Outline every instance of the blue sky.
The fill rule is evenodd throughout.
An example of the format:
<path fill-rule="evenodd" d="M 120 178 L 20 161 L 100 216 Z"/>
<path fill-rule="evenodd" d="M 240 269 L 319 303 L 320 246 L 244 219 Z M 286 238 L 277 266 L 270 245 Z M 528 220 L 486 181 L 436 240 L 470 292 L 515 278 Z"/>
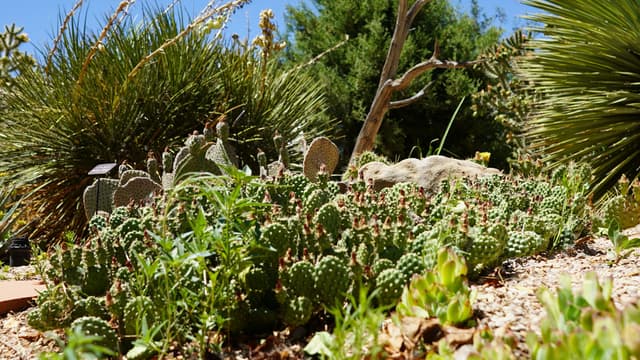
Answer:
<path fill-rule="evenodd" d="M 66 14 L 68 10 L 72 8 L 77 0 L 19 0 L 15 1 L 3 1 L 2 8 L 0 12 L 0 25 L 4 31 L 4 26 L 13 23 L 24 27 L 32 42 L 32 47 L 25 47 L 26 51 L 32 52 L 34 47 L 40 48 L 46 43 L 50 43 L 57 33 L 59 14 Z M 286 5 L 298 5 L 302 0 L 253 0 L 252 3 L 239 10 L 232 19 L 226 34 L 238 33 L 242 37 L 254 37 L 258 32 L 257 21 L 260 10 L 266 8 L 272 8 L 276 16 L 276 22 L 284 30 L 285 25 L 283 17 Z M 517 27 L 521 27 L 526 24 L 519 16 L 531 10 L 517 0 L 479 0 L 479 4 L 486 15 L 493 16 L 498 8 L 502 9 L 506 16 L 506 23 L 500 25 L 508 32 Z M 102 20 L 105 16 L 110 15 L 120 2 L 120 0 L 84 0 L 83 9 L 88 12 L 89 27 L 97 32 L 100 31 L 96 19 Z M 208 0 L 181 0 L 182 3 L 190 14 L 195 15 L 207 4 Z M 450 0 L 462 11 L 468 11 L 470 0 Z M 138 0 L 133 6 L 131 13 L 135 14 L 136 8 L 140 8 L 142 0 Z M 156 0 L 157 4 L 164 5 L 173 2 L 168 0 Z"/>

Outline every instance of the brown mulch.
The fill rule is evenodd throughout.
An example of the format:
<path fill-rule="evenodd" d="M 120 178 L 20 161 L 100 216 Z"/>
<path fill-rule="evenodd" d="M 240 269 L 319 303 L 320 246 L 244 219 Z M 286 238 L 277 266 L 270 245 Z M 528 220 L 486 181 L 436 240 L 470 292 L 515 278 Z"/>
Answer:
<path fill-rule="evenodd" d="M 595 239 L 582 239 L 575 248 L 553 254 L 546 254 L 519 259 L 508 262 L 491 277 L 486 277 L 471 285 L 472 289 L 477 290 L 477 297 L 473 307 L 479 315 L 478 322 L 479 326 L 488 326 L 497 334 L 509 334 L 517 340 L 518 348 L 515 354 L 520 358 L 528 357 L 524 340 L 528 331 L 538 331 L 540 321 L 544 315 L 544 310 L 536 298 L 536 291 L 542 286 L 554 289 L 558 288 L 562 274 L 569 274 L 575 291 L 580 288 L 585 274 L 592 271 L 596 272 L 599 278 L 609 277 L 613 278 L 613 298 L 619 309 L 640 299 L 640 249 L 636 249 L 627 257 L 616 263 L 611 262 L 610 253 L 612 246 L 609 240 L 603 237 Z M 27 325 L 26 316 L 28 310 L 0 317 L 0 359 L 36 359 L 39 353 L 56 349 L 55 342 Z M 230 353 L 230 358 L 244 357 L 249 353 L 251 358 L 299 358 L 302 352 L 300 344 L 291 346 L 286 338 L 292 336 L 286 332 L 272 336 L 258 345 L 240 345 L 236 352 Z M 640 226 L 624 231 L 629 237 L 640 237 Z"/>

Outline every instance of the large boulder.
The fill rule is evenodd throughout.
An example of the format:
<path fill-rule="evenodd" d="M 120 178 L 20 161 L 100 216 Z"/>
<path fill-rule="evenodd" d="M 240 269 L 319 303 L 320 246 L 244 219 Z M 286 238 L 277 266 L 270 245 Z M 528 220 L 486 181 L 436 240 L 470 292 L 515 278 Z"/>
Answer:
<path fill-rule="evenodd" d="M 472 178 L 501 173 L 498 169 L 486 167 L 471 161 L 454 159 L 443 156 L 428 156 L 422 159 L 410 158 L 401 161 L 395 164 L 387 165 L 380 162 L 371 162 L 364 165 L 360 170 L 367 182 L 372 181 L 375 190 L 379 190 L 383 188 L 392 186 L 397 183 L 404 182 L 412 182 L 424 188 L 426 192 L 432 194 L 437 192 L 442 181 L 451 178 Z"/>

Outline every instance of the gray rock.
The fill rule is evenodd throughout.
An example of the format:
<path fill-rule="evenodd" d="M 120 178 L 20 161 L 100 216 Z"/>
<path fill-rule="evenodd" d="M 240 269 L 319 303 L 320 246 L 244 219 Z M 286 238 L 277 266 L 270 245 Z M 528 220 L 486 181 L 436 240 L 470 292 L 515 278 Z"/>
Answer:
<path fill-rule="evenodd" d="M 404 182 L 412 182 L 424 188 L 426 192 L 432 194 L 437 192 L 442 181 L 451 178 L 471 178 L 502 173 L 498 169 L 486 167 L 471 161 L 454 159 L 443 156 L 429 156 L 422 159 L 410 158 L 401 161 L 395 164 L 387 165 L 380 162 L 373 162 L 365 164 L 360 170 L 364 177 L 365 181 L 372 181 L 374 189 L 377 191 L 383 188 L 392 186 L 397 183 Z"/>

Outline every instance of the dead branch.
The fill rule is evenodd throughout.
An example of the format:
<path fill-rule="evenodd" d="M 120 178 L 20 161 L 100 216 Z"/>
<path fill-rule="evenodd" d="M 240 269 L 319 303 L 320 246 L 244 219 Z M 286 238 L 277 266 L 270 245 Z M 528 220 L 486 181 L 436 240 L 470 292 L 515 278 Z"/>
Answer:
<path fill-rule="evenodd" d="M 417 93 L 409 98 L 396 101 L 391 101 L 394 92 L 404 90 L 418 77 L 428 71 L 435 69 L 448 69 L 463 68 L 478 62 L 476 61 L 459 62 L 447 60 L 439 60 L 439 49 L 437 41 L 434 46 L 434 52 L 431 58 L 412 67 L 399 78 L 395 79 L 400 59 L 401 52 L 408 35 L 411 24 L 419 12 L 430 0 L 416 0 L 408 10 L 408 0 L 400 0 L 398 6 L 398 13 L 394 31 L 385 62 L 382 70 L 378 88 L 369 111 L 358 136 L 351 157 L 351 161 L 363 152 L 372 150 L 383 119 L 388 110 L 403 107 L 415 103 L 424 96 L 429 84 Z"/>

